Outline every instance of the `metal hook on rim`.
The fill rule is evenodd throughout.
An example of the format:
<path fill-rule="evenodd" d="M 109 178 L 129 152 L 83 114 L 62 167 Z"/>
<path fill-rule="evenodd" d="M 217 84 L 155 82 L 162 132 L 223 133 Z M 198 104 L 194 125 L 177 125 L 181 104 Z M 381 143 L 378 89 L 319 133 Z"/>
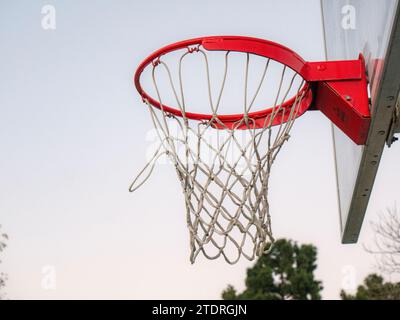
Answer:
<path fill-rule="evenodd" d="M 192 47 L 187 47 L 188 52 L 191 53 L 198 52 L 200 49 L 200 44 L 196 45 L 198 46 Z"/>
<path fill-rule="evenodd" d="M 154 68 L 155 67 L 157 66 L 161 63 L 160 58 L 160 57 L 157 57 L 156 59 L 151 62 Z"/>

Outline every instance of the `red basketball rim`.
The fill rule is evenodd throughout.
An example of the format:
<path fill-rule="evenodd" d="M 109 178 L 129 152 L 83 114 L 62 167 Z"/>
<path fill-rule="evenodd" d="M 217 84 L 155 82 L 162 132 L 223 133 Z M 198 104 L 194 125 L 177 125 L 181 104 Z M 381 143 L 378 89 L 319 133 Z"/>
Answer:
<path fill-rule="evenodd" d="M 149 95 L 141 86 L 140 79 L 142 73 L 146 67 L 156 62 L 162 56 L 170 52 L 198 45 L 209 51 L 233 51 L 253 54 L 269 58 L 289 67 L 305 79 L 305 83 L 297 95 L 290 98 L 280 105 L 280 113 L 283 117 L 276 117 L 273 121 L 272 125 L 280 124 L 288 120 L 289 113 L 297 98 L 303 96 L 297 107 L 296 117 L 300 116 L 310 107 L 312 100 L 312 91 L 307 80 L 307 63 L 300 56 L 290 49 L 279 44 L 266 40 L 255 38 L 239 36 L 212 36 L 192 39 L 183 41 L 168 45 L 156 51 L 149 56 L 139 65 L 134 76 L 135 87 L 144 101 L 146 101 L 156 108 L 161 109 L 168 113 L 181 117 L 183 116 L 181 110 L 175 108 L 161 103 Z M 248 117 L 254 120 L 257 127 L 264 127 L 264 121 L 273 111 L 275 107 L 267 107 L 262 110 L 249 113 Z M 224 114 L 216 116 L 226 127 L 230 128 L 234 127 L 237 122 L 243 119 L 244 114 Z M 185 112 L 185 117 L 195 120 L 211 120 L 214 115 L 189 112 Z M 245 126 L 240 126 L 235 129 L 245 129 Z M 221 126 L 216 124 L 216 128 Z"/>

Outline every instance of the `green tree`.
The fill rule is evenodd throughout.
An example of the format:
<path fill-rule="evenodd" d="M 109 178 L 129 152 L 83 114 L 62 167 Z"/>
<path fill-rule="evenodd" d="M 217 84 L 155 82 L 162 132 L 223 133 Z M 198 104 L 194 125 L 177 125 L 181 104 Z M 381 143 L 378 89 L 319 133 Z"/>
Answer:
<path fill-rule="evenodd" d="M 354 295 L 349 294 L 342 290 L 340 295 L 343 300 L 400 300 L 400 282 L 396 283 L 384 282 L 384 278 L 376 274 L 372 274 L 365 277 L 363 285 L 358 286 L 357 291 Z"/>
<path fill-rule="evenodd" d="M 323 288 L 320 281 L 315 280 L 314 276 L 314 272 L 317 267 L 317 250 L 315 246 L 311 245 L 300 245 L 289 240 L 281 239 L 275 243 L 270 253 L 265 254 L 258 259 L 254 266 L 247 270 L 246 284 L 246 288 L 243 292 L 238 294 L 233 286 L 229 285 L 222 293 L 222 298 L 226 300 L 242 299 L 275 300 L 297 299 L 301 300 L 320 299 L 320 292 Z"/>
<path fill-rule="evenodd" d="M 6 241 L 8 240 L 8 236 L 4 233 L 1 233 L 1 224 L 0 227 L 0 252 L 1 254 L 6 247 Z M 1 292 L 5 285 L 7 279 L 7 275 L 1 272 L 0 273 L 0 301 L 2 298 L 2 296 Z M 1 259 L 0 262 L 1 264 Z"/>

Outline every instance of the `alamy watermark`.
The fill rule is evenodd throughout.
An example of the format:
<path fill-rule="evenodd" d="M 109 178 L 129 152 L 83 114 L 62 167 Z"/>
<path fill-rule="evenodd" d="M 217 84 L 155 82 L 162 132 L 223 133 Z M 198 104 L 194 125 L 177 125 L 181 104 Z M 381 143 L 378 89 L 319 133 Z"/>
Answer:
<path fill-rule="evenodd" d="M 56 288 L 57 277 L 56 274 L 56 270 L 55 266 L 51 265 L 47 265 L 42 267 L 41 272 L 42 276 L 41 281 L 41 288 L 45 290 L 55 290 Z"/>
<path fill-rule="evenodd" d="M 52 5 L 44 5 L 41 9 L 41 15 L 42 13 L 41 20 L 41 25 L 42 29 L 47 30 L 56 30 L 56 10 L 54 6 Z"/>
<path fill-rule="evenodd" d="M 342 13 L 341 26 L 344 30 L 352 30 L 356 29 L 356 10 L 354 6 L 350 5 L 346 5 L 342 7 L 341 12 Z"/>

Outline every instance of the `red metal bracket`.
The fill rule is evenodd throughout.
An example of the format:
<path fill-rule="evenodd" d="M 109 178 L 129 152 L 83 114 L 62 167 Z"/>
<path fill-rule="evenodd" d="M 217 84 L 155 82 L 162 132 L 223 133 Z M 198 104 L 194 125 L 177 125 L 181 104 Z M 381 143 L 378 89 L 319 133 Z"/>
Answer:
<path fill-rule="evenodd" d="M 361 54 L 359 60 L 341 61 L 332 61 L 328 63 L 311 63 L 317 66 L 326 66 L 326 69 L 321 72 L 318 81 L 315 82 L 313 87 L 314 93 L 314 98 L 311 109 L 317 109 L 322 112 L 339 128 L 357 144 L 361 145 L 365 144 L 371 120 L 368 95 L 366 74 L 364 61 Z M 318 72 L 312 71 L 312 77 L 318 77 Z"/>

